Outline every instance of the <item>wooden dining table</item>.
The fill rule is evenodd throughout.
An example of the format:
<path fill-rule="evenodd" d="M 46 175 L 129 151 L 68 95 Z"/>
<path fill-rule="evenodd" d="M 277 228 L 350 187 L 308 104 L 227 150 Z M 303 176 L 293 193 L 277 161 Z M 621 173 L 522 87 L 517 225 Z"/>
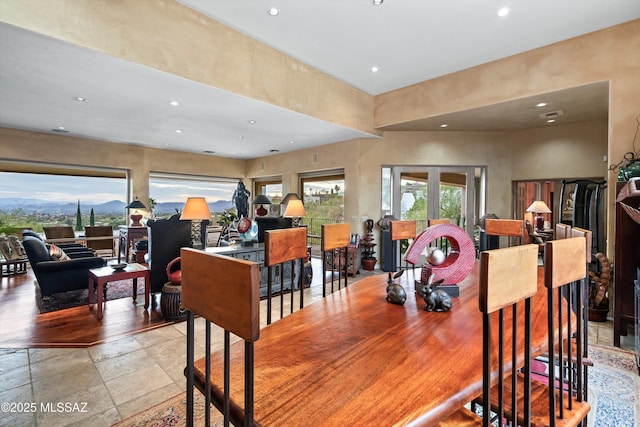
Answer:
<path fill-rule="evenodd" d="M 255 342 L 255 389 L 254 414 L 256 423 L 263 426 L 430 425 L 482 394 L 482 317 L 478 307 L 478 262 L 470 275 L 460 283 L 460 297 L 454 298 L 451 312 L 429 312 L 424 310 L 424 300 L 415 293 L 412 274 L 401 282 L 409 295 L 404 305 L 395 305 L 386 301 L 387 276 L 383 274 L 367 277 L 262 329 L 259 340 Z M 538 291 L 533 299 L 532 318 L 533 322 L 532 351 L 535 356 L 546 349 L 547 329 L 546 325 L 547 295 L 543 282 L 543 271 L 541 267 L 538 273 Z M 233 343 L 231 350 L 231 401 L 234 424 L 240 421 L 244 405 L 243 360 L 243 341 Z M 223 355 L 222 351 L 211 354 L 211 382 L 222 389 Z M 196 385 L 203 390 L 205 358 L 196 361 Z M 222 395 L 213 392 L 212 401 L 217 408 L 222 408 Z M 507 369 L 510 356 L 507 350 Z"/>

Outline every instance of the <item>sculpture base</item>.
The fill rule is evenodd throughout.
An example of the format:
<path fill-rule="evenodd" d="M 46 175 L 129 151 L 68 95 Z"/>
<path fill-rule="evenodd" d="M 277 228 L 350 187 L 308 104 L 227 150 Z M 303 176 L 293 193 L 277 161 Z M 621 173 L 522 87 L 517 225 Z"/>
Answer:
<path fill-rule="evenodd" d="M 445 285 L 440 285 L 435 288 L 436 289 L 442 290 L 446 292 L 453 298 L 459 297 L 460 290 L 459 289 L 459 285 L 455 284 L 449 284 Z M 415 290 L 418 295 L 423 296 L 422 287 L 425 285 L 420 281 L 415 280 Z"/>

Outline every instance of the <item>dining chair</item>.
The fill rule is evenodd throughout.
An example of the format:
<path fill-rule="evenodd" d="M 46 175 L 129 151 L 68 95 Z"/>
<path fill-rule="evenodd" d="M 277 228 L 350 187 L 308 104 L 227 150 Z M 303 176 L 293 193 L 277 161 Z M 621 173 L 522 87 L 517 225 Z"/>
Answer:
<path fill-rule="evenodd" d="M 50 226 L 46 227 L 42 227 L 45 234 L 45 238 L 48 239 L 76 238 L 74 230 L 72 226 Z"/>
<path fill-rule="evenodd" d="M 508 246 L 513 246 L 515 243 L 515 239 L 518 239 L 518 244 L 522 244 L 525 230 L 524 224 L 524 220 L 510 219 L 497 219 L 487 218 L 485 221 L 485 232 L 487 236 L 508 237 Z"/>
<path fill-rule="evenodd" d="M 220 255 L 212 254 L 184 247 L 181 251 L 182 289 L 182 305 L 187 311 L 187 365 L 185 371 L 187 382 L 187 426 L 193 426 L 194 418 L 194 385 L 205 395 L 205 425 L 210 425 L 210 408 L 212 395 L 221 396 L 222 406 L 217 408 L 224 414 L 224 425 L 253 425 L 254 385 L 254 344 L 260 337 L 260 268 L 257 263 Z M 244 361 L 236 361 L 244 364 L 244 409 L 237 403 L 231 404 L 230 395 L 231 333 L 244 341 Z M 211 322 L 224 329 L 224 370 L 223 374 L 211 372 Z M 195 334 L 194 319 L 196 315 L 205 318 L 205 357 L 194 362 L 194 346 Z"/>
<path fill-rule="evenodd" d="M 108 252 L 110 257 L 115 256 L 115 241 L 112 226 L 85 226 L 85 237 L 106 237 L 105 239 L 93 240 L 87 240 L 86 243 L 88 248 L 95 252 L 100 251 L 100 253 L 104 252 Z"/>
<path fill-rule="evenodd" d="M 390 229 L 390 236 L 392 243 L 392 271 L 396 272 L 397 268 L 396 264 L 401 253 L 401 241 L 404 240 L 414 239 L 416 235 L 416 226 L 417 222 L 414 220 L 397 220 L 393 221 L 390 221 L 389 225 Z M 408 269 L 409 264 L 405 259 L 405 267 Z M 412 269 L 416 266 L 412 264 Z"/>
<path fill-rule="evenodd" d="M 532 307 L 531 300 L 537 291 L 538 281 L 538 250 L 536 245 L 529 244 L 513 247 L 483 251 L 480 255 L 479 286 L 479 307 L 483 321 L 482 396 L 474 402 L 482 404 L 482 420 L 476 420 L 476 425 L 488 426 L 499 425 L 508 418 L 530 420 L 531 354 Z M 509 403 L 515 400 L 513 393 L 508 400 L 507 385 L 512 390 L 522 389 L 525 397 L 520 404 L 514 407 Z M 442 422 L 440 426 L 455 425 L 453 419 L 464 417 L 464 411 L 460 410 Z M 505 362 L 505 352 L 511 352 L 511 360 L 524 360 L 523 374 L 519 374 L 519 365 L 515 363 Z M 525 421 L 521 425 L 530 425 Z"/>
<path fill-rule="evenodd" d="M 344 286 L 347 287 L 346 259 L 348 248 L 350 241 L 350 225 L 347 223 L 339 223 L 335 224 L 323 224 L 321 227 L 321 248 L 323 272 L 323 298 L 326 297 L 327 279 L 327 271 L 329 270 L 331 274 L 331 293 L 334 293 L 334 272 L 338 271 L 338 290 L 341 290 L 341 278 L 344 277 Z"/>
<path fill-rule="evenodd" d="M 571 226 L 567 224 L 561 223 L 557 223 L 555 226 L 555 239 L 558 240 L 567 238 L 571 236 Z"/>
<path fill-rule="evenodd" d="M 429 227 L 441 224 L 451 224 L 451 218 L 438 218 L 436 219 L 428 219 L 427 225 Z M 442 237 L 434 244 L 439 248 L 446 254 L 449 249 L 449 242 L 446 237 Z"/>
<path fill-rule="evenodd" d="M 280 318 L 284 318 L 285 264 L 290 262 L 290 313 L 293 313 L 295 288 L 299 288 L 299 309 L 303 308 L 303 285 L 302 280 L 303 276 L 304 262 L 307 255 L 307 227 L 298 227 L 294 228 L 264 231 L 264 265 L 268 269 L 267 292 L 267 324 L 271 323 L 272 300 L 274 276 L 279 279 L 280 289 Z M 296 262 L 298 266 L 298 273 L 296 274 Z"/>

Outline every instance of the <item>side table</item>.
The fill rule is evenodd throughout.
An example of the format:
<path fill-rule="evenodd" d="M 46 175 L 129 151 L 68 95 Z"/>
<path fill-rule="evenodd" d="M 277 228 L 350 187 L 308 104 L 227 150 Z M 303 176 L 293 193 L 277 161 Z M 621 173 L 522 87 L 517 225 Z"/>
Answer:
<path fill-rule="evenodd" d="M 1 257 L 0 262 L 1 276 L 11 276 L 19 274 L 23 274 L 27 272 L 27 266 L 28 260 L 27 258 L 23 258 L 11 260 L 7 260 Z"/>
<path fill-rule="evenodd" d="M 150 270 L 142 264 L 133 263 L 128 265 L 122 270 L 116 270 L 109 266 L 98 268 L 90 269 L 88 273 L 88 294 L 88 300 L 89 310 L 93 309 L 93 297 L 95 289 L 97 288 L 97 318 L 102 319 L 103 304 L 107 301 L 103 301 L 104 287 L 106 283 L 123 280 L 133 279 L 133 301 L 135 304 L 137 297 L 137 279 L 141 277 L 145 279 L 145 300 L 144 309 L 147 310 L 149 306 L 150 292 Z"/>

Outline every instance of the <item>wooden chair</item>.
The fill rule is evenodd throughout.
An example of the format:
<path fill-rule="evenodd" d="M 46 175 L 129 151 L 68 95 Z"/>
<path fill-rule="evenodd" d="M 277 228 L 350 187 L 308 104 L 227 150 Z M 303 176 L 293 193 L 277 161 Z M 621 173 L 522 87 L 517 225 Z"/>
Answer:
<path fill-rule="evenodd" d="M 280 318 L 284 317 L 284 288 L 285 284 L 284 267 L 285 263 L 290 262 L 291 266 L 290 289 L 290 312 L 293 313 L 295 286 L 294 280 L 297 276 L 297 286 L 300 292 L 299 303 L 299 309 L 303 308 L 303 285 L 302 281 L 304 265 L 304 260 L 307 255 L 307 227 L 299 227 L 294 228 L 264 231 L 264 253 L 265 255 L 264 264 L 268 269 L 267 296 L 267 324 L 271 323 L 272 298 L 273 280 L 276 273 L 279 277 L 280 289 Z M 295 265 L 297 261 L 299 273 L 295 274 Z"/>
<path fill-rule="evenodd" d="M 228 427 L 230 420 L 235 425 L 253 425 L 254 379 L 254 343 L 259 339 L 260 331 L 260 269 L 258 263 L 208 253 L 184 247 L 181 251 L 182 287 L 182 304 L 187 310 L 187 365 L 185 374 L 187 378 L 187 426 L 193 426 L 194 414 L 193 401 L 193 386 L 198 387 L 205 397 L 205 425 L 210 425 L 210 407 L 212 394 L 224 396 L 222 408 L 218 408 L 224 415 L 224 424 Z M 229 387 L 230 371 L 230 333 L 232 333 L 245 341 L 244 358 L 245 377 L 244 394 L 244 410 L 235 405 L 231 408 Z M 210 360 L 211 334 L 210 321 L 224 329 L 224 371 L 222 383 L 213 383 L 210 370 Z M 205 318 L 205 351 L 204 364 L 194 362 L 194 318 L 195 314 Z M 214 373 L 216 379 L 220 377 L 219 373 Z"/>
<path fill-rule="evenodd" d="M 115 241 L 112 226 L 85 226 L 85 237 L 100 237 L 104 236 L 108 238 L 97 240 L 87 240 L 87 247 L 96 252 L 108 251 L 111 254 L 108 256 L 115 256 Z"/>
<path fill-rule="evenodd" d="M 490 426 L 496 417 L 500 426 L 507 415 L 529 420 L 530 416 L 531 358 L 531 298 L 537 293 L 538 273 L 538 251 L 536 245 L 523 245 L 507 248 L 483 251 L 480 260 L 479 306 L 483 320 L 483 389 L 481 398 L 483 418 L 474 422 L 473 415 L 465 414 L 470 420 L 459 425 L 477 425 Z M 505 401 L 507 382 L 512 390 L 522 388 L 525 398 L 522 403 L 514 408 L 510 404 L 515 398 Z M 518 374 L 518 364 L 513 363 L 510 369 L 505 366 L 504 351 L 512 352 L 512 360 L 516 360 L 518 352 L 524 353 L 524 366 L 522 375 Z M 457 425 L 455 420 L 464 419 L 465 415 L 463 410 L 459 410 L 452 416 L 441 422 L 441 426 Z M 492 369 L 498 371 L 497 379 L 492 378 Z M 505 317 L 511 321 L 505 323 Z M 492 330 L 497 324 L 497 331 Z"/>
<path fill-rule="evenodd" d="M 485 232 L 487 236 L 507 237 L 509 240 L 508 246 L 513 246 L 513 240 L 518 237 L 518 243 L 521 244 L 524 236 L 524 220 L 502 219 L 493 219 L 487 218 L 485 222 Z"/>
<path fill-rule="evenodd" d="M 338 290 L 341 289 L 341 277 L 344 276 L 344 286 L 347 287 L 346 260 L 346 256 L 350 239 L 350 225 L 345 223 L 337 224 L 323 224 L 321 228 L 321 248 L 323 272 L 323 297 L 326 297 L 326 282 L 327 270 L 331 271 L 331 293 L 334 293 L 334 272 L 338 270 Z M 330 268 L 326 268 L 329 264 Z"/>
<path fill-rule="evenodd" d="M 390 236 L 392 243 L 392 271 L 396 271 L 397 269 L 396 263 L 400 255 L 401 250 L 400 245 L 400 240 L 406 240 L 415 238 L 416 234 L 416 220 L 406 220 L 402 221 L 398 220 L 396 221 L 390 221 Z M 408 262 L 405 261 L 405 267 L 408 267 Z"/>
<path fill-rule="evenodd" d="M 440 224 L 451 224 L 451 218 L 439 218 L 435 219 L 428 219 L 428 227 Z M 442 250 L 446 254 L 449 249 L 449 242 L 444 236 L 437 241 L 435 245 Z"/>
<path fill-rule="evenodd" d="M 74 230 L 72 226 L 51 226 L 47 227 L 42 227 L 45 234 L 45 238 L 48 239 L 76 238 Z"/>
<path fill-rule="evenodd" d="M 555 227 L 555 239 L 558 240 L 567 238 L 571 236 L 571 226 L 563 223 L 557 223 Z"/>

